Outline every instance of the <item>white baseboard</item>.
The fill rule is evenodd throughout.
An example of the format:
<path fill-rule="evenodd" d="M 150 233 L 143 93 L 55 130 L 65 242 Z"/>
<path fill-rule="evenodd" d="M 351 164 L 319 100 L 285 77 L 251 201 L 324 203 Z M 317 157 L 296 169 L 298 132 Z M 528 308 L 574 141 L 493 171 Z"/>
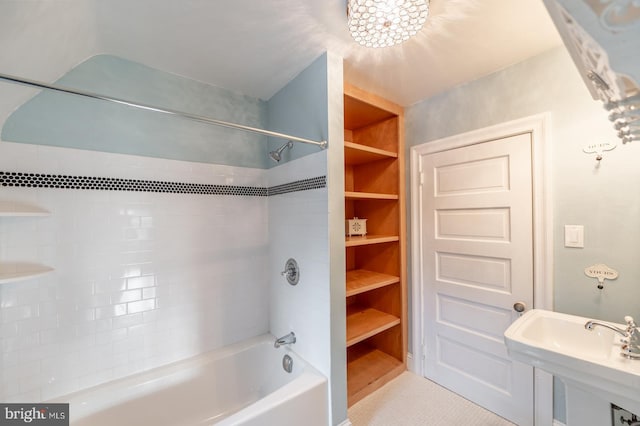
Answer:
<path fill-rule="evenodd" d="M 566 426 L 565 424 L 555 419 L 553 421 L 553 426 Z"/>
<path fill-rule="evenodd" d="M 412 353 L 407 353 L 407 369 L 412 372 L 416 372 L 415 371 L 414 361 Z"/>
<path fill-rule="evenodd" d="M 352 426 L 352 424 L 348 418 L 347 419 L 338 425 L 339 426 Z"/>

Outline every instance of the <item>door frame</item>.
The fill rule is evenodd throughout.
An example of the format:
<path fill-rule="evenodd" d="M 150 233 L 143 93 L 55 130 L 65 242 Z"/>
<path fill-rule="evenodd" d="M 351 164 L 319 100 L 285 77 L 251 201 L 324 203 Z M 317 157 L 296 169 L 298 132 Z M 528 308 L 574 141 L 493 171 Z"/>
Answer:
<path fill-rule="evenodd" d="M 410 150 L 410 182 L 411 266 L 411 283 L 412 299 L 411 303 L 412 341 L 409 366 L 410 370 L 424 377 L 424 336 L 423 331 L 424 312 L 422 287 L 419 280 L 422 275 L 421 260 L 422 248 L 420 240 L 420 207 L 419 203 L 420 179 L 419 160 L 420 156 L 472 145 L 524 133 L 530 133 L 532 142 L 533 244 L 534 308 L 553 310 L 553 218 L 552 199 L 550 138 L 551 117 L 549 113 L 543 113 L 463 133 L 414 146 Z M 553 375 L 534 367 L 534 412 L 536 425 L 550 425 L 553 420 Z"/>

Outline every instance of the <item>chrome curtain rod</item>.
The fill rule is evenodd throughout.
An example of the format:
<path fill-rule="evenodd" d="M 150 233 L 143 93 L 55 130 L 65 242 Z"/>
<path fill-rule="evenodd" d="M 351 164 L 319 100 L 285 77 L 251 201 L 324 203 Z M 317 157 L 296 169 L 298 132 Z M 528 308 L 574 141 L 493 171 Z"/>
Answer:
<path fill-rule="evenodd" d="M 94 93 L 45 83 L 39 81 L 27 79 L 0 73 L 0 80 L 21 85 L 81 96 L 89 98 L 107 101 L 132 107 L 186 118 L 191 120 L 224 127 L 242 130 L 272 137 L 314 145 L 318 146 L 322 149 L 327 149 L 328 141 L 317 141 L 252 127 L 218 120 L 203 116 L 188 113 L 135 102 Z"/>

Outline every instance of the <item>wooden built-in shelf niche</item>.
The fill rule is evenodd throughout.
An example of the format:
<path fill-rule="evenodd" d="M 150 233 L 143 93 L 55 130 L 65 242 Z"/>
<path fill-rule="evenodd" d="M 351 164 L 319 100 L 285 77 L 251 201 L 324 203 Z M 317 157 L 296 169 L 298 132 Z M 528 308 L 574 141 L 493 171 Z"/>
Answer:
<path fill-rule="evenodd" d="M 404 245 L 404 165 L 403 156 L 404 144 L 402 138 L 403 110 L 398 106 L 345 83 L 345 219 L 356 217 L 367 219 L 367 236 L 345 237 L 347 273 L 346 291 L 347 299 L 347 348 L 348 404 L 351 405 L 383 385 L 406 369 L 406 305 Z"/>

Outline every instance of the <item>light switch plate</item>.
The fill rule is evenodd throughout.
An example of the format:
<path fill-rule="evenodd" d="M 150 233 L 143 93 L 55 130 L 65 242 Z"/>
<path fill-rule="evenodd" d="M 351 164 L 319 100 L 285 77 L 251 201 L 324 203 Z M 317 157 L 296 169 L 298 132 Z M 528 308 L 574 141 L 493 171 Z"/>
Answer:
<path fill-rule="evenodd" d="M 565 247 L 576 248 L 584 248 L 584 225 L 565 225 L 564 239 L 565 241 L 564 243 Z"/>

